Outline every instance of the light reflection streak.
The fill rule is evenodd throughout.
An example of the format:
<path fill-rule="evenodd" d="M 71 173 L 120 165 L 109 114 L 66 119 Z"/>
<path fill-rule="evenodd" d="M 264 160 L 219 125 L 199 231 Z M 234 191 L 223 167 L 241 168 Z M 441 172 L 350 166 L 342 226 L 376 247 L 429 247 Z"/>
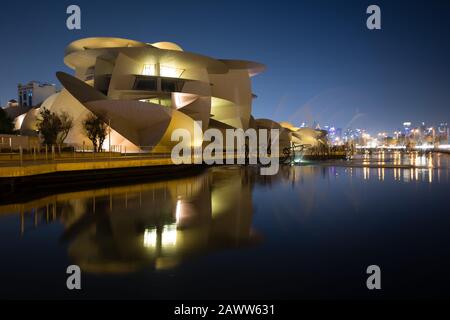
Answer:
<path fill-rule="evenodd" d="M 204 199 L 202 194 L 209 191 L 208 179 L 199 180 L 202 182 L 160 182 L 143 185 L 87 191 L 58 195 L 58 200 L 62 203 L 76 199 L 76 206 L 73 207 L 74 217 L 81 220 L 86 212 L 102 212 L 107 209 L 109 219 L 117 219 L 117 225 L 122 225 L 122 210 L 132 213 L 127 219 L 135 219 L 139 229 L 132 228 L 131 233 L 125 228 L 113 236 L 123 239 L 131 239 L 138 244 L 139 248 L 145 247 L 145 259 L 160 256 L 165 258 L 172 255 L 176 258 L 184 251 L 190 250 L 192 235 L 191 230 L 196 230 L 196 237 L 203 234 L 203 230 L 192 222 L 199 221 L 219 221 L 219 219 L 228 218 L 238 211 L 231 205 L 238 196 L 243 195 L 242 176 L 237 176 L 236 180 L 239 184 L 227 184 L 227 190 L 220 184 L 214 185 L 214 191 Z M 314 210 L 315 205 L 319 200 L 324 188 L 314 184 L 319 174 L 328 180 L 328 186 L 345 183 L 345 174 L 351 178 L 355 174 L 354 183 L 348 191 L 348 196 L 353 198 L 355 207 L 364 200 L 358 197 L 357 189 L 360 179 L 370 180 L 370 171 L 372 170 L 372 180 L 379 180 L 389 184 L 391 179 L 407 182 L 418 181 L 431 184 L 440 181 L 441 173 L 444 181 L 448 181 L 448 170 L 442 170 L 439 166 L 440 157 L 434 154 L 430 155 L 391 153 L 387 152 L 383 155 L 364 155 L 365 166 L 361 168 L 361 162 L 356 162 L 354 166 L 341 170 L 338 166 L 326 169 L 313 167 L 282 167 L 278 179 L 282 179 L 283 169 L 287 174 L 294 189 L 294 183 L 302 183 L 303 218 Z M 70 210 L 62 206 L 57 210 L 53 196 L 28 204 L 20 204 L 27 208 L 32 205 L 48 209 L 39 211 L 22 210 L 18 227 L 23 235 L 30 223 L 26 223 L 27 214 L 34 214 L 32 223 L 35 228 L 41 222 L 49 223 L 63 217 L 68 230 L 75 220 L 61 210 Z M 242 224 L 242 215 L 238 214 L 236 220 L 230 220 L 222 229 L 233 233 L 233 245 L 250 234 L 248 228 L 239 229 Z M 86 237 L 79 232 L 80 244 L 76 242 L 79 247 L 76 256 L 81 261 L 87 248 L 96 247 L 95 237 Z M 386 162 L 385 167 L 376 167 L 373 162 L 379 159 Z M 281 215 L 290 208 L 279 207 L 286 203 L 280 202 L 277 208 Z M 220 172 L 221 179 L 230 180 L 229 172 Z M 443 154 L 442 159 L 444 168 L 448 162 L 448 157 Z M 242 212 L 251 212 L 251 201 L 248 205 Z M 413 163 L 422 165 L 418 168 L 409 168 Z M 110 234 L 100 234 L 105 239 L 109 240 Z M 160 205 L 163 201 L 168 205 L 162 210 Z M 256 176 L 259 180 L 275 181 Z M 94 229 L 99 236 L 102 228 Z M 143 206 L 152 210 L 137 210 Z M 129 251 L 128 247 L 124 250 L 124 256 Z M 83 231 L 90 235 L 91 229 Z M 252 192 L 249 187 L 247 196 Z M 201 240 L 201 245 L 208 242 Z M 238 233 L 242 231 L 245 237 Z M 239 201 L 239 205 L 245 201 Z"/>
<path fill-rule="evenodd" d="M 364 180 L 369 180 L 370 176 L 370 168 L 366 167 L 364 167 L 363 170 L 363 176 Z"/>

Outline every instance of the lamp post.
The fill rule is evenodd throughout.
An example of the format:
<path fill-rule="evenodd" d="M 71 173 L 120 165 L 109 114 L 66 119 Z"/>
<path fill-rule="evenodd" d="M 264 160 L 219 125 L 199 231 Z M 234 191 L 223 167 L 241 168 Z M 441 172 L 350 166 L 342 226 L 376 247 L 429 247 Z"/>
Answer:
<path fill-rule="evenodd" d="M 108 131 L 109 143 L 109 156 L 111 160 L 111 120 L 109 117 L 108 121 L 109 133 Z"/>

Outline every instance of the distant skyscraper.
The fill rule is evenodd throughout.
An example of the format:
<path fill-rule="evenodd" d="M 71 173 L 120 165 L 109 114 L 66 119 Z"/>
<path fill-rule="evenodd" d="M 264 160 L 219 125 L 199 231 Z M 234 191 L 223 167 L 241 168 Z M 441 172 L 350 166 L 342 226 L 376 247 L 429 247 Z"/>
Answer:
<path fill-rule="evenodd" d="M 405 136 L 409 136 L 411 132 L 411 122 L 404 122 L 403 125 L 403 133 Z"/>
<path fill-rule="evenodd" d="M 448 143 L 449 141 L 449 130 L 448 123 L 440 123 L 438 127 L 438 129 L 437 134 L 441 143 Z"/>
<path fill-rule="evenodd" d="M 420 130 L 420 132 L 423 136 L 427 131 L 427 130 L 425 122 L 421 122 L 421 124 L 419 128 Z"/>

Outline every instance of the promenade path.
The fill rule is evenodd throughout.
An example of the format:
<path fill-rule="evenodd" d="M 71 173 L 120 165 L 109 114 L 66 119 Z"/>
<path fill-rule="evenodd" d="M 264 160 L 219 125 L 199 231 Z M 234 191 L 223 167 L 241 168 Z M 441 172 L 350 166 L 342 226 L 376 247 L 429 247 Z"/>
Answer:
<path fill-rule="evenodd" d="M 113 169 L 137 167 L 159 166 L 174 165 L 169 156 L 152 155 L 136 156 L 114 156 L 110 157 L 102 155 L 101 157 L 95 158 L 91 157 L 77 158 L 69 158 L 41 159 L 37 160 L 29 159 L 21 161 L 17 159 L 0 159 L 0 178 L 29 176 L 43 174 L 72 171 L 100 170 L 105 169 Z"/>

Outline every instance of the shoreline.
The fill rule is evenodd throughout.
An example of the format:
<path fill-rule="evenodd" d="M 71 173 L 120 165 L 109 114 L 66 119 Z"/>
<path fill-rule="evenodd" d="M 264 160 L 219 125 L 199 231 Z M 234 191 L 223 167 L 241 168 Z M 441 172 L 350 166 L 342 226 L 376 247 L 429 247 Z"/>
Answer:
<path fill-rule="evenodd" d="M 163 179 L 172 179 L 197 174 L 205 169 L 205 165 L 152 165 L 154 166 L 131 167 L 112 168 L 88 170 L 80 170 L 53 172 L 48 173 L 24 176 L 0 177 L 0 203 L 13 202 L 17 199 L 29 195 L 37 196 L 43 194 L 54 192 L 56 190 L 79 190 L 98 186 L 111 185 L 121 185 L 145 181 L 155 181 Z"/>

